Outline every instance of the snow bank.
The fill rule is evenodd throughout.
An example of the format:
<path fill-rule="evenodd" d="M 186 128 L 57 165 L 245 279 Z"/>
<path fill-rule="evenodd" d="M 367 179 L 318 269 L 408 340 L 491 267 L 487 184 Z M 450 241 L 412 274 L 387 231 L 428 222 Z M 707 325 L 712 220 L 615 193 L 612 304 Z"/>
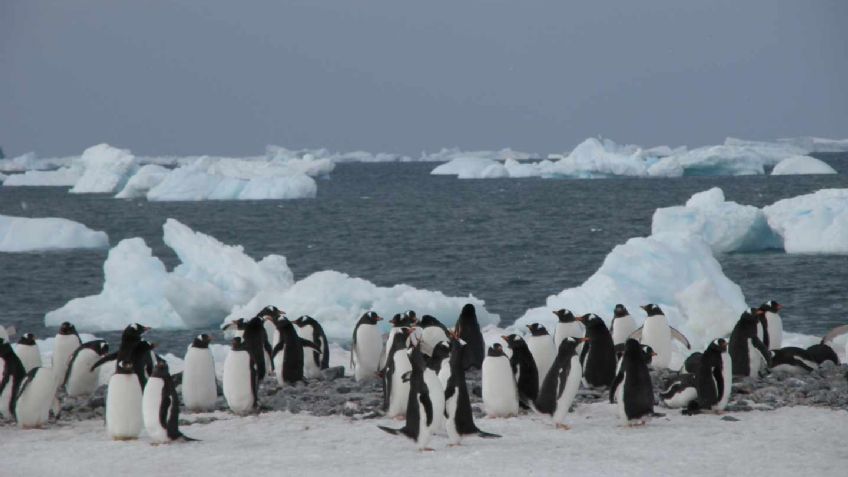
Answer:
<path fill-rule="evenodd" d="M 74 185 L 79 180 L 83 173 L 83 169 L 78 166 L 71 166 L 49 171 L 35 170 L 29 170 L 23 173 L 15 174 L 10 174 L 3 182 L 3 186 L 54 186 L 69 187 Z"/>
<path fill-rule="evenodd" d="M 709 244 L 714 252 L 719 253 L 738 251 L 750 251 L 781 247 L 781 240 L 770 230 L 762 210 L 754 206 L 742 205 L 730 201 L 726 201 L 722 190 L 718 187 L 695 194 L 687 201 L 685 206 L 677 206 L 657 209 L 654 213 L 652 221 L 652 233 L 657 234 L 665 232 L 686 233 L 696 235 Z"/>
<path fill-rule="evenodd" d="M 84 151 L 80 159 L 80 163 L 84 169 L 83 174 L 69 192 L 74 193 L 114 193 L 123 187 L 138 167 L 134 157 L 129 151 L 112 147 L 107 144 L 101 144 L 89 148 Z"/>
<path fill-rule="evenodd" d="M 771 175 L 797 175 L 820 174 L 837 174 L 836 170 L 826 163 L 820 160 L 807 156 L 794 156 L 781 160 L 772 170 Z"/>
<path fill-rule="evenodd" d="M 777 140 L 778 143 L 789 145 L 799 148 L 809 153 L 822 152 L 844 152 L 848 151 L 848 139 L 830 139 L 806 136 L 808 137 L 782 138 Z"/>
<path fill-rule="evenodd" d="M 23 252 L 43 250 L 54 250 L 84 248 L 101 248 L 108 247 L 109 241 L 106 232 L 92 230 L 80 223 L 61 218 L 30 218 L 0 215 L 0 252 Z"/>
<path fill-rule="evenodd" d="M 786 253 L 817 253 L 848 254 L 848 189 L 823 189 L 814 193 L 781 200 L 763 209 L 769 225 L 775 232 L 783 238 L 783 245 Z"/>
<path fill-rule="evenodd" d="M 153 164 L 149 164 L 143 166 L 129 179 L 124 187 L 115 197 L 118 198 L 136 198 L 145 197 L 148 191 L 160 183 L 169 174 L 170 170 L 162 166 Z"/>

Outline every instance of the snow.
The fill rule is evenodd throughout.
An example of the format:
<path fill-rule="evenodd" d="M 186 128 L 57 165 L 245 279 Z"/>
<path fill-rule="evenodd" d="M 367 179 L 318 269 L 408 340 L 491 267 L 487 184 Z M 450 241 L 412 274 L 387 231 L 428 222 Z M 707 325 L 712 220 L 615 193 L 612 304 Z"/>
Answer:
<path fill-rule="evenodd" d="M 162 166 L 154 164 L 150 164 L 140 167 L 138 170 L 127 182 L 123 189 L 114 197 L 119 198 L 135 198 L 146 197 L 148 191 L 160 183 L 168 174 L 170 170 Z"/>
<path fill-rule="evenodd" d="M 80 223 L 62 218 L 30 218 L 0 215 L 0 252 L 25 252 L 45 250 L 55 250 L 85 248 L 104 248 L 109 246 L 108 236 L 105 232 L 93 230 Z"/>
<path fill-rule="evenodd" d="M 288 468 L 306 469 L 308 475 L 381 475 L 401 461 L 404 475 L 454 475 L 458 469 L 470 474 L 502 475 L 554 473 L 565 465 L 574 475 L 790 475 L 842 476 L 846 460 L 841 439 L 847 414 L 843 411 L 801 407 L 733 414 L 740 422 L 729 422 L 716 415 L 683 416 L 675 412 L 639 428 L 618 427 L 612 404 L 599 403 L 577 407 L 569 417 L 573 422 L 572 431 L 555 430 L 548 419 L 537 416 L 479 420 L 483 429 L 503 435 L 501 439 L 467 438 L 460 447 L 447 447 L 447 439 L 437 435 L 431 443 L 436 452 L 420 453 L 408 438 L 390 435 L 376 428 L 376 424 L 399 427 L 399 423 L 386 420 L 355 420 L 339 416 L 323 417 L 272 411 L 255 416 L 237 417 L 223 412 L 181 415 L 190 422 L 214 416 L 215 421 L 181 426 L 184 433 L 201 441 L 192 443 L 152 446 L 145 431 L 137 441 L 116 442 L 108 439 L 102 420 L 89 420 L 43 430 L 21 430 L 10 426 L 0 427 L 0 452 L 4 457 L 4 467 L 14 473 L 34 476 L 103 474 L 107 475 L 146 476 L 160 473 L 165 467 L 170 475 L 241 475 L 247 467 L 256 475 L 271 475 Z M 613 452 L 604 452 L 600 466 L 598 449 L 609 449 L 614 442 Z M 35 459 L 31 456 L 51 456 L 47 459 Z"/>
<path fill-rule="evenodd" d="M 844 152 L 848 151 L 848 139 L 830 139 L 806 136 L 807 137 L 783 138 L 777 140 L 778 143 L 790 145 L 797 147 L 809 153 L 822 152 Z"/>
<path fill-rule="evenodd" d="M 37 170 L 31 170 L 18 174 L 10 174 L 3 182 L 3 186 L 54 186 L 69 187 L 74 185 L 79 180 L 83 172 L 83 168 L 76 166 L 64 167 L 54 170 L 47 171 Z"/>
<path fill-rule="evenodd" d="M 99 144 L 85 150 L 79 160 L 85 171 L 69 192 L 74 193 L 115 193 L 123 187 L 137 168 L 137 163 L 133 155 L 127 150 L 115 148 L 106 144 Z"/>
<path fill-rule="evenodd" d="M 781 200 L 763 209 L 769 225 L 783 240 L 783 247 L 787 253 L 809 254 L 813 253 L 848 254 L 848 189 L 824 189 L 813 193 Z"/>
<path fill-rule="evenodd" d="M 782 160 L 776 165 L 770 175 L 798 175 L 821 174 L 837 174 L 836 170 L 826 163 L 820 160 L 807 156 L 793 156 Z"/>

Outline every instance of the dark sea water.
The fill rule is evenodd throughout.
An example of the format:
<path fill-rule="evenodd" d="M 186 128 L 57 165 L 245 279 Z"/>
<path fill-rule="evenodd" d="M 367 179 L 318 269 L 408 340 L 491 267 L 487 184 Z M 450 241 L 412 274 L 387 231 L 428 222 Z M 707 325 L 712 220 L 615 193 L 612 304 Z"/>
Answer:
<path fill-rule="evenodd" d="M 0 187 L 0 213 L 31 217 L 51 216 L 68 218 L 107 232 L 113 245 L 125 238 L 141 236 L 170 269 L 178 262 L 162 241 L 162 225 L 169 216 L 229 244 L 242 244 L 248 254 L 257 259 L 270 253 L 285 254 L 297 280 L 319 270 L 334 269 L 386 286 L 402 283 L 459 296 L 471 293 L 486 301 L 488 309 L 501 315 L 502 323 L 509 324 L 528 308 L 543 305 L 547 296 L 584 282 L 600 265 L 611 249 L 631 237 L 650 235 L 651 218 L 655 208 L 682 204 L 694 193 L 720 185 L 729 200 L 758 206 L 825 188 L 848 188 L 848 154 L 819 155 L 841 172 L 835 176 L 690 177 L 670 179 L 615 179 L 581 180 L 509 179 L 465 180 L 429 174 L 433 163 L 339 164 L 329 180 L 320 180 L 316 200 L 150 203 L 145 200 L 117 200 L 105 195 L 71 195 L 64 188 Z M 726 275 L 741 286 L 752 306 L 773 298 L 788 306 L 783 315 L 786 330 L 819 335 L 848 320 L 848 256 L 808 256 L 771 252 L 718 256 Z M 0 323 L 17 325 L 19 332 L 31 331 L 44 338 L 56 333 L 43 325 L 44 314 L 76 297 L 99 293 L 102 286 L 102 266 L 107 250 L 14 254 L 0 253 Z M 198 330 L 152 332 L 150 338 L 166 351 L 180 352 Z M 97 333 L 111 340 L 119 333 Z"/>

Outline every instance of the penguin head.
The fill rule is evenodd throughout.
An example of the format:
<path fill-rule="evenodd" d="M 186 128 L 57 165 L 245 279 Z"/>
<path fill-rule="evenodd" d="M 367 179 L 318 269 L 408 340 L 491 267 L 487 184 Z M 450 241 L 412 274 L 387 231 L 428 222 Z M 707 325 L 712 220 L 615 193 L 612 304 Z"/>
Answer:
<path fill-rule="evenodd" d="M 508 335 L 505 335 L 501 337 L 507 344 L 510 349 L 514 349 L 518 346 L 519 347 L 523 344 L 526 348 L 526 343 L 520 335 L 516 334 L 512 334 Z"/>
<path fill-rule="evenodd" d="M 625 354 L 629 351 L 634 352 L 632 351 L 643 353 L 642 346 L 638 341 L 632 338 L 628 338 L 625 343 Z"/>
<path fill-rule="evenodd" d="M 394 327 L 398 327 L 402 326 L 402 321 L 401 314 L 398 313 L 393 316 L 389 321 L 390 324 Z"/>
<path fill-rule="evenodd" d="M 473 304 L 467 303 L 469 304 L 464 305 L 461 311 L 460 315 L 460 319 L 472 319 L 477 320 L 476 314 L 476 310 Z"/>
<path fill-rule="evenodd" d="M 500 343 L 496 343 L 489 347 L 487 352 L 487 356 L 495 357 L 506 356 L 503 349 L 502 345 Z"/>
<path fill-rule="evenodd" d="M 649 364 L 652 362 L 652 358 L 657 354 L 650 345 L 641 345 L 641 349 L 644 355 L 646 363 Z"/>
<path fill-rule="evenodd" d="M 221 329 L 225 331 L 228 330 L 243 330 L 245 326 L 245 318 L 239 318 L 223 325 Z M 270 315 L 265 317 L 265 319 L 270 319 Z"/>
<path fill-rule="evenodd" d="M 377 313 L 373 311 L 369 311 L 362 315 L 360 321 L 365 324 L 370 324 L 374 325 L 383 319 Z"/>
<path fill-rule="evenodd" d="M 746 324 L 752 325 L 756 325 L 760 318 L 760 317 L 764 316 L 764 311 L 758 308 L 750 308 L 745 310 L 740 317 L 740 321 Z"/>
<path fill-rule="evenodd" d="M 134 372 L 133 363 L 130 361 L 119 361 L 117 364 L 115 374 L 133 374 Z"/>
<path fill-rule="evenodd" d="M 210 335 L 203 333 L 205 334 L 200 334 L 195 337 L 193 341 L 191 346 L 197 348 L 207 348 L 212 340 L 212 338 Z"/>
<path fill-rule="evenodd" d="M 109 350 L 109 346 L 107 342 L 103 340 L 100 340 L 95 344 L 94 349 L 97 354 L 101 356 L 108 354 Z"/>
<path fill-rule="evenodd" d="M 710 349 L 716 351 L 720 353 L 728 351 L 728 345 L 726 339 L 720 338 L 712 341 L 708 347 Z"/>
<path fill-rule="evenodd" d="M 154 367 L 151 377 L 164 378 L 170 376 L 168 364 L 163 360 L 159 360 Z"/>
<path fill-rule="evenodd" d="M 419 323 L 418 323 L 421 328 L 425 328 L 433 326 L 439 326 L 439 322 L 434 316 L 428 315 L 424 315 L 421 319 Z"/>
<path fill-rule="evenodd" d="M 575 316 L 570 310 L 566 309 L 560 309 L 552 312 L 558 317 L 559 323 L 569 323 L 575 321 Z"/>
<path fill-rule="evenodd" d="M 648 304 L 640 307 L 646 312 L 648 317 L 652 316 L 663 315 L 663 312 L 659 306 L 655 304 Z"/>
<path fill-rule="evenodd" d="M 74 325 L 69 322 L 63 322 L 60 326 L 58 334 L 63 335 L 75 335 L 78 333 L 77 332 Z"/>
<path fill-rule="evenodd" d="M 18 343 L 19 344 L 32 346 L 36 344 L 35 341 L 35 335 L 31 333 L 26 333 L 19 338 Z"/>
<path fill-rule="evenodd" d="M 152 328 L 141 325 L 137 322 L 126 327 L 124 331 L 124 336 L 130 335 L 131 336 L 137 336 L 139 337 Z"/>
<path fill-rule="evenodd" d="M 614 318 L 619 318 L 630 315 L 629 314 L 629 312 L 626 307 L 622 304 L 617 304 L 614 309 Z"/>
<path fill-rule="evenodd" d="M 559 346 L 557 354 L 557 358 L 561 360 L 566 360 L 571 358 L 576 352 L 577 348 L 581 343 L 588 342 L 590 338 L 579 338 L 570 337 L 563 339 Z"/>
<path fill-rule="evenodd" d="M 549 334 L 546 328 L 542 325 L 538 323 L 532 323 L 527 326 L 532 336 L 543 336 Z"/>
<path fill-rule="evenodd" d="M 285 312 L 276 307 L 272 305 L 268 305 L 261 310 L 256 316 L 263 319 L 267 317 L 279 318 L 285 314 Z"/>
<path fill-rule="evenodd" d="M 597 328 L 601 326 L 606 327 L 606 326 L 602 318 L 597 315 L 593 313 L 588 313 L 581 316 L 576 317 L 577 321 L 582 322 L 587 329 Z"/>
<path fill-rule="evenodd" d="M 402 314 L 402 319 L 410 324 L 414 324 L 417 323 L 417 316 L 415 311 L 413 310 L 408 310 Z"/>
<path fill-rule="evenodd" d="M 769 300 L 760 306 L 759 309 L 765 312 L 778 313 L 784 306 L 773 300 Z"/>
<path fill-rule="evenodd" d="M 292 323 L 299 327 L 303 327 L 307 325 L 312 323 L 310 322 L 315 320 L 314 319 L 307 315 L 303 315 L 292 321 L 294 322 Z"/>

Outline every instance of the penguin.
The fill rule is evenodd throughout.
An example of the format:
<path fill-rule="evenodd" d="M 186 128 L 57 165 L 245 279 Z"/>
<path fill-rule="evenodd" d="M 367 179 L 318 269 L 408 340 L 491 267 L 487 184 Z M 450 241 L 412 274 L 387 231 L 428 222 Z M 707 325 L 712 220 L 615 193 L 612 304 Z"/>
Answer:
<path fill-rule="evenodd" d="M 285 311 L 281 310 L 275 306 L 271 305 L 268 305 L 261 310 L 256 316 L 262 319 L 266 332 L 266 337 L 270 344 L 271 350 L 279 341 L 279 336 L 274 323 L 279 319 L 286 315 Z M 243 332 L 238 330 L 237 327 L 229 326 L 233 331 L 233 337 L 238 336 L 242 336 Z M 225 324 L 225 330 L 227 327 Z"/>
<path fill-rule="evenodd" d="M 554 346 L 557 351 L 560 343 L 566 338 L 570 337 L 577 338 L 581 338 L 585 335 L 585 331 L 581 323 L 577 321 L 574 315 L 570 310 L 565 309 L 553 310 L 553 314 L 557 316 L 558 322 L 554 330 Z"/>
<path fill-rule="evenodd" d="M 759 310 L 763 311 L 763 316 L 765 324 L 764 329 L 758 329 L 758 336 L 767 346 L 768 350 L 776 350 L 781 348 L 783 336 L 782 319 L 779 313 L 784 306 L 773 300 L 770 300 L 760 305 Z"/>
<path fill-rule="evenodd" d="M 766 346 L 757 336 L 757 327 L 764 312 L 755 308 L 751 308 L 742 313 L 731 334 L 729 345 L 729 351 L 732 362 L 732 371 L 734 376 L 746 376 L 755 377 L 759 375 L 760 371 L 765 371 L 770 365 L 770 354 Z"/>
<path fill-rule="evenodd" d="M 40 351 L 35 339 L 35 335 L 31 333 L 26 333 L 19 339 L 14 348 L 14 349 L 24 366 L 26 371 L 28 372 L 34 368 L 42 366 L 42 361 Z"/>
<path fill-rule="evenodd" d="M 848 332 L 848 325 L 841 325 L 832 329 L 824 336 L 820 342 L 807 348 L 807 350 L 816 362 L 820 365 L 826 361 L 830 361 L 839 366 L 840 361 L 834 347 L 834 340 Z M 846 342 L 846 355 L 848 355 L 848 342 Z"/>
<path fill-rule="evenodd" d="M 470 435 L 477 435 L 483 438 L 498 438 L 502 436 L 482 431 L 475 425 L 465 377 L 465 369 L 468 353 L 464 350 L 468 345 L 459 338 L 459 333 L 455 332 L 451 344 L 450 367 L 451 371 L 445 389 L 445 407 L 446 429 L 451 447 L 459 445 L 463 436 Z"/>
<path fill-rule="evenodd" d="M 641 425 L 645 423 L 645 418 L 654 414 L 654 402 L 653 387 L 648 366 L 648 357 L 636 339 L 628 339 L 625 343 L 626 347 L 621 367 L 610 388 L 610 403 L 617 403 L 619 418 L 629 425 Z"/>
<path fill-rule="evenodd" d="M 60 326 L 59 330 L 55 337 L 52 356 L 52 368 L 58 381 L 57 384 L 61 385 L 64 380 L 69 363 L 72 356 L 82 343 L 74 325 L 68 322 L 63 322 Z"/>
<path fill-rule="evenodd" d="M 710 410 L 718 413 L 723 412 L 728 403 L 732 386 L 732 365 L 728 350 L 728 342 L 723 339 L 716 339 L 710 343 L 704 352 L 699 366 L 695 376 L 696 381 L 698 410 Z"/>
<path fill-rule="evenodd" d="M 9 419 L 14 416 L 13 407 L 13 401 L 19 390 L 21 385 L 27 374 L 23 364 L 11 345 L 4 340 L 0 340 L 0 364 L 2 364 L 2 374 L 0 374 L 0 415 L 5 419 Z"/>
<path fill-rule="evenodd" d="M 184 404 L 187 410 L 198 412 L 214 410 L 217 398 L 217 389 L 216 376 L 213 357 L 209 345 L 212 339 L 209 335 L 204 333 L 196 336 L 187 350 L 184 360 L 184 368 L 182 374 L 181 390 Z"/>
<path fill-rule="evenodd" d="M 315 344 L 299 336 L 293 323 L 285 318 L 276 321 L 275 325 L 280 335 L 280 340 L 271 352 L 271 358 L 274 365 L 274 373 L 280 386 L 287 384 L 293 385 L 305 380 L 304 369 L 305 351 L 304 347 L 308 348 L 310 352 L 318 349 Z"/>
<path fill-rule="evenodd" d="M 296 326 L 296 330 L 299 336 L 313 344 L 317 347 L 306 354 L 304 361 L 304 372 L 307 378 L 318 378 L 322 377 L 321 370 L 329 368 L 329 347 L 325 333 L 319 322 L 310 316 L 305 315 L 298 318 L 293 322 Z"/>
<path fill-rule="evenodd" d="M 67 368 L 62 384 L 68 396 L 75 397 L 92 395 L 98 386 L 98 372 L 92 369 L 92 365 L 100 358 L 108 354 L 109 346 L 104 340 L 93 340 L 80 345 L 73 353 L 69 362 Z"/>
<path fill-rule="evenodd" d="M 110 378 L 107 389 L 105 418 L 108 436 L 115 440 L 132 440 L 137 438 L 143 426 L 142 409 L 142 388 L 136 375 L 132 362 L 126 361 L 119 361 L 115 374 Z"/>
<path fill-rule="evenodd" d="M 411 364 L 411 370 L 405 373 L 403 379 L 408 382 L 409 389 L 408 400 L 405 413 L 406 421 L 404 426 L 398 430 L 384 426 L 377 426 L 381 429 L 391 434 L 404 435 L 415 441 L 420 451 L 433 451 L 428 446 L 432 436 L 431 427 L 433 422 L 434 412 L 429 390 L 424 378 L 425 359 L 418 346 L 405 351 Z"/>
<path fill-rule="evenodd" d="M 785 347 L 777 349 L 770 350 L 771 356 L 771 366 L 773 371 L 781 371 L 795 374 L 805 372 L 810 372 L 818 368 L 818 364 L 812 354 L 805 349 L 794 347 Z"/>
<path fill-rule="evenodd" d="M 224 397 L 231 411 L 236 414 L 247 414 L 258 407 L 258 379 L 256 367 L 252 354 L 244 343 L 241 337 L 235 337 L 232 341 L 231 349 L 228 353 L 224 363 L 223 376 L 223 391 Z"/>
<path fill-rule="evenodd" d="M 528 347 L 534 359 L 539 376 L 545 377 L 553 362 L 556 356 L 557 350 L 554 346 L 553 340 L 544 326 L 538 323 L 534 323 L 527 326 L 531 334 L 525 338 Z"/>
<path fill-rule="evenodd" d="M 624 344 L 631 334 L 637 330 L 637 326 L 635 321 L 627 309 L 623 304 L 617 304 L 614 309 L 614 313 L 610 328 L 614 345 Z"/>
<path fill-rule="evenodd" d="M 588 338 L 580 338 L 568 337 L 562 341 L 558 349 L 555 362 L 547 374 L 535 403 L 536 410 L 543 413 L 552 415 L 555 426 L 560 429 L 568 430 L 569 426 L 564 423 L 565 418 L 579 389 L 583 374 L 582 367 L 577 351 L 579 344 L 588 340 Z"/>
<path fill-rule="evenodd" d="M 429 358 L 428 367 L 436 372 L 442 389 L 444 389 L 450 376 L 450 366 L 449 362 L 451 353 L 449 341 L 443 341 L 434 346 L 431 357 Z"/>
<path fill-rule="evenodd" d="M 445 398 L 444 385 L 440 379 L 439 374 L 443 366 L 449 368 L 446 360 L 449 360 L 450 350 L 446 340 L 434 345 L 432 356 L 428 357 L 424 355 L 426 363 L 423 375 L 425 383 L 429 392 L 429 396 L 433 412 L 433 419 L 430 428 L 432 433 L 444 433 L 445 429 Z"/>
<path fill-rule="evenodd" d="M 36 367 L 28 371 L 20 386 L 18 393 L 13 399 L 11 407 L 16 420 L 19 427 L 25 429 L 42 428 L 48 421 L 51 409 L 55 400 L 57 385 L 57 381 L 51 368 Z"/>
<path fill-rule="evenodd" d="M 424 315 L 421 319 L 418 325 L 422 330 L 421 343 L 421 351 L 426 356 L 431 356 L 434 348 L 437 344 L 444 341 L 448 341 L 448 329 L 437 319 L 430 315 Z"/>
<path fill-rule="evenodd" d="M 354 328 L 351 348 L 350 365 L 354 372 L 356 382 L 377 378 L 377 374 L 380 370 L 379 364 L 383 351 L 382 338 L 378 323 L 383 319 L 375 311 L 369 311 L 362 315 Z"/>
<path fill-rule="evenodd" d="M 464 361 L 465 369 L 475 368 L 480 369 L 486 352 L 485 344 L 476 314 L 475 306 L 469 303 L 463 306 L 455 326 L 454 330 L 458 338 L 463 340 L 466 344 L 463 349 L 465 354 Z"/>
<path fill-rule="evenodd" d="M 584 375 L 584 384 L 588 387 L 600 387 L 609 386 L 615 378 L 616 372 L 616 359 L 612 337 L 603 320 L 595 314 L 587 314 L 577 317 L 578 321 L 582 322 L 586 328 L 586 337 L 590 339 L 584 344 L 580 357 Z"/>
<path fill-rule="evenodd" d="M 527 408 L 536 400 L 540 389 L 539 376 L 536 364 L 525 340 L 517 334 L 513 334 L 501 337 L 512 351 L 510 359 L 510 363 L 517 388 L 519 403 L 522 407 Z"/>
<path fill-rule="evenodd" d="M 483 409 L 488 417 L 509 417 L 517 415 L 519 410 L 518 392 L 509 359 L 504 352 L 501 344 L 497 343 L 489 348 L 482 365 L 482 393 Z"/>
<path fill-rule="evenodd" d="M 165 361 L 158 361 L 144 389 L 142 397 L 142 413 L 144 426 L 154 445 L 178 440 L 191 441 L 195 440 L 183 435 L 179 429 L 179 398 L 171 375 Z"/>
<path fill-rule="evenodd" d="M 666 389 L 659 394 L 661 402 L 668 408 L 689 408 L 693 402 L 697 401 L 698 395 L 695 375 L 690 373 L 683 373 L 666 382 Z"/>
<path fill-rule="evenodd" d="M 141 342 L 143 334 L 152 329 L 137 323 L 126 326 L 122 333 L 121 342 L 117 351 L 103 356 L 91 366 L 92 371 L 107 362 L 112 361 L 116 362 L 115 368 L 117 372 L 117 366 L 119 362 L 127 362 L 132 363 L 134 358 L 133 354 L 137 345 Z"/>
<path fill-rule="evenodd" d="M 685 372 L 694 374 L 696 373 L 702 359 L 703 353 L 699 352 L 693 352 L 685 359 L 684 364 L 684 368 Z"/>
<path fill-rule="evenodd" d="M 261 382 L 267 374 L 266 371 L 271 371 L 274 367 L 273 361 L 271 357 L 272 349 L 266 329 L 263 323 L 268 320 L 267 315 L 262 315 L 264 309 L 258 315 L 248 320 L 241 318 L 235 320 L 225 327 L 225 329 L 236 328 L 241 334 L 242 342 L 244 347 L 250 352 L 254 360 L 257 371 L 257 379 Z M 263 319 L 261 316 L 267 316 Z"/>
<path fill-rule="evenodd" d="M 668 320 L 659 306 L 655 304 L 649 304 L 641 307 L 648 315 L 642 327 L 631 333 L 630 337 L 638 339 L 642 343 L 650 346 L 656 352 L 656 356 L 652 361 L 652 367 L 657 368 L 668 368 L 672 355 L 672 347 L 671 342 L 672 338 L 676 339 L 685 345 L 687 349 L 692 349 L 687 338 L 681 333 L 675 329 L 669 326 Z"/>
<path fill-rule="evenodd" d="M 402 379 L 403 374 L 411 370 L 411 363 L 406 352 L 406 344 L 408 328 L 404 328 L 394 334 L 392 343 L 387 354 L 388 358 L 386 367 L 383 372 L 384 396 L 383 408 L 387 417 L 396 417 L 404 415 L 407 411 L 407 407 L 410 388 L 410 384 Z"/>
<path fill-rule="evenodd" d="M 408 329 L 415 325 L 415 318 L 406 313 L 404 314 L 396 314 L 388 321 L 392 326 L 388 334 L 385 346 L 384 346 L 379 365 L 379 369 L 382 370 L 386 368 L 389 355 L 388 353 L 394 341 L 394 336 L 396 333 L 403 332 L 404 336 L 409 336 L 407 333 Z M 405 345 L 408 346 L 411 344 L 409 337 Z"/>

